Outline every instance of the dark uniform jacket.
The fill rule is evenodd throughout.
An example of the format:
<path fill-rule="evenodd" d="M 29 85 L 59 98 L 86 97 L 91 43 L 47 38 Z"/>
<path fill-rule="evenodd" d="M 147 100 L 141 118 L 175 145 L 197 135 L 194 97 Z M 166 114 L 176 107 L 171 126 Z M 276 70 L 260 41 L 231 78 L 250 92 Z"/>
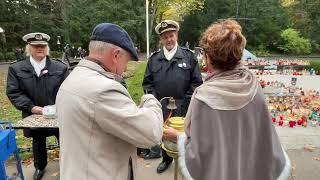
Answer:
<path fill-rule="evenodd" d="M 61 84 L 64 80 L 68 74 L 68 70 L 66 65 L 59 61 L 50 60 L 47 56 L 46 62 L 46 66 L 41 72 L 39 78 L 30 62 L 30 57 L 27 57 L 25 60 L 19 61 L 13 64 L 9 67 L 7 81 L 7 95 L 12 104 L 18 109 L 22 111 L 22 116 L 26 117 L 32 114 L 31 109 L 35 106 L 42 106 L 51 105 L 55 104 L 56 95 Z"/>
<path fill-rule="evenodd" d="M 164 97 L 173 97 L 176 101 L 177 108 L 172 115 L 177 116 L 185 116 L 190 102 L 191 97 L 196 87 L 202 84 L 202 79 L 199 66 L 195 56 L 191 50 L 178 46 L 176 53 L 173 58 L 169 62 L 165 57 L 163 49 L 151 55 L 147 65 L 143 82 L 143 88 L 145 93 L 149 93 L 154 95 L 159 101 Z M 169 111 L 166 107 L 168 102 L 166 99 L 162 103 L 163 117 L 167 118 Z"/>

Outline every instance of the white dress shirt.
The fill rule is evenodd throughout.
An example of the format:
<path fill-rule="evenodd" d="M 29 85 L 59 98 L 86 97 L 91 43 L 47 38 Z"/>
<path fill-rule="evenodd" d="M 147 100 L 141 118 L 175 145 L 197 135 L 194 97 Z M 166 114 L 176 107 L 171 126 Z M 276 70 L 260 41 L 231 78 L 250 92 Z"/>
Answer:
<path fill-rule="evenodd" d="M 168 61 L 170 61 L 172 59 L 176 52 L 177 50 L 178 44 L 176 41 L 176 44 L 174 48 L 169 51 L 164 47 L 166 46 L 163 47 L 164 53 L 165 56 Z"/>
<path fill-rule="evenodd" d="M 30 62 L 34 69 L 38 77 L 39 77 L 42 69 L 44 69 L 44 68 L 46 65 L 46 57 L 45 57 L 40 61 L 35 60 L 31 55 L 30 57 Z"/>

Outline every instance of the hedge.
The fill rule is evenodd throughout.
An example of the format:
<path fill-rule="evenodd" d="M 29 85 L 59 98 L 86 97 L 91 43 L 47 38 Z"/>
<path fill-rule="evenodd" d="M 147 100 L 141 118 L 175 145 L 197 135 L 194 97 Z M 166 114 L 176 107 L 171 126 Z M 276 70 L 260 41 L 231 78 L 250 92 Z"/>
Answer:
<path fill-rule="evenodd" d="M 319 72 L 320 70 L 320 61 L 314 60 L 315 61 L 310 61 L 310 68 L 312 68 L 317 72 Z"/>
<path fill-rule="evenodd" d="M 50 51 L 50 58 L 56 58 L 61 59 L 63 54 L 62 52 L 56 51 Z"/>
<path fill-rule="evenodd" d="M 8 52 L 4 54 L 5 53 L 0 52 L 0 62 L 14 61 L 16 58 L 14 52 Z"/>

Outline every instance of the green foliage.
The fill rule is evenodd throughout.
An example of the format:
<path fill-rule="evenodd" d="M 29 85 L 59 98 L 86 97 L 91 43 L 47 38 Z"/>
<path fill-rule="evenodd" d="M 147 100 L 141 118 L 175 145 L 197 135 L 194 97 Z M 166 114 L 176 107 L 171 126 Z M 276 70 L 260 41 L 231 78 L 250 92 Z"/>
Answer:
<path fill-rule="evenodd" d="M 7 0 L 0 2 L 0 22 L 1 26 L 5 31 L 5 44 L 7 49 L 25 46 L 25 42 L 22 40 L 22 36 L 28 33 L 33 32 L 43 32 L 49 34 L 51 37 L 50 45 L 52 50 L 57 48 L 56 42 L 56 38 L 58 35 L 62 35 L 63 22 L 61 16 L 61 8 L 65 0 L 58 1 L 56 0 Z"/>
<path fill-rule="evenodd" d="M 312 48 L 313 52 L 318 53 L 320 53 L 320 44 L 317 44 L 315 41 L 311 42 L 312 46 Z"/>
<path fill-rule="evenodd" d="M 188 14 L 192 11 L 194 10 L 198 10 L 203 8 L 204 0 L 150 0 L 152 9 L 154 11 L 155 17 L 155 22 L 158 23 L 163 20 L 166 19 L 170 19 L 178 21 L 181 21 L 183 17 L 184 16 Z"/>
<path fill-rule="evenodd" d="M 244 20 L 240 21 L 244 31 L 244 33 L 247 39 L 247 45 L 249 49 L 255 48 L 261 46 L 268 48 L 266 49 L 271 49 L 275 48 L 277 43 L 280 38 L 279 32 L 286 27 L 288 22 L 287 17 L 283 8 L 278 0 L 255 0 L 251 1 L 242 1 L 242 5 L 239 11 L 241 12 L 240 15 L 244 17 L 254 18 L 250 20 Z"/>
<path fill-rule="evenodd" d="M 204 6 L 202 10 L 197 9 L 191 12 L 190 15 L 185 16 L 183 21 L 181 25 L 180 36 L 179 34 L 180 40 L 183 44 L 188 41 L 191 48 L 192 47 L 198 46 L 198 43 L 202 32 L 211 24 L 216 21 L 220 18 L 227 18 L 232 16 L 234 7 L 231 5 L 235 3 L 230 1 L 232 0 L 207 0 L 204 2 Z"/>
<path fill-rule="evenodd" d="M 253 51 L 251 52 L 257 56 L 266 56 L 270 55 L 270 53 L 265 46 L 261 45 L 259 45 L 256 49 L 252 50 Z"/>
<path fill-rule="evenodd" d="M 320 1 L 318 0 L 295 0 L 290 5 L 285 7 L 285 9 L 288 15 L 289 19 L 289 26 L 299 31 L 303 37 L 305 37 L 313 41 L 317 44 L 320 44 L 320 37 L 319 35 L 320 23 L 319 19 L 320 15 Z"/>
<path fill-rule="evenodd" d="M 2 61 L 6 61 L 5 60 L 4 56 L 2 52 L 0 52 L 0 62 Z"/>
<path fill-rule="evenodd" d="M 61 59 L 63 54 L 62 52 L 58 51 L 50 51 L 50 57 L 52 58 L 56 58 Z"/>
<path fill-rule="evenodd" d="M 310 68 L 313 68 L 316 72 L 319 71 L 320 71 L 320 61 L 316 60 L 312 60 L 314 61 L 310 61 Z"/>
<path fill-rule="evenodd" d="M 291 28 L 290 28 L 281 32 L 281 36 L 284 42 L 279 48 L 283 50 L 283 51 L 287 53 L 298 54 L 298 55 L 303 54 L 307 54 L 311 53 L 311 45 L 310 40 L 302 37 L 300 37 L 300 33 L 297 31 Z"/>
<path fill-rule="evenodd" d="M 240 1 L 239 6 L 237 6 L 237 1 L 231 0 L 206 0 L 204 6 L 203 10 L 198 10 L 191 12 L 191 14 L 185 17 L 181 27 L 180 37 L 182 42 L 188 41 L 191 47 L 197 46 L 199 40 L 202 32 L 210 25 L 220 19 L 235 18 L 242 25 L 244 33 L 247 39 L 247 49 L 254 49 L 259 46 L 263 46 L 268 49 L 273 47 L 280 38 L 279 33 L 287 24 L 287 17 L 278 0 L 264 0 Z M 249 18 L 247 19 L 240 19 L 242 18 Z"/>
<path fill-rule="evenodd" d="M 10 60 L 8 61 L 12 60 L 16 60 L 16 57 L 14 52 L 7 52 L 5 55 L 5 60 L 7 61 Z"/>
<path fill-rule="evenodd" d="M 95 26 L 99 23 L 108 22 L 117 24 L 123 27 L 129 34 L 133 40 L 135 44 L 139 47 L 145 47 L 145 21 L 144 0 L 138 0 L 135 1 L 131 0 L 120 1 L 108 0 L 68 0 L 62 11 L 63 17 L 64 23 L 65 21 L 64 28 L 65 38 L 67 42 L 72 42 L 69 44 L 82 44 L 82 47 L 86 47 L 89 41 L 90 34 Z"/>
<path fill-rule="evenodd" d="M 144 61 L 140 63 L 136 71 L 135 72 L 133 77 L 127 79 L 126 81 L 128 88 L 128 90 L 135 103 L 138 105 L 140 103 L 140 99 L 143 94 L 142 83 L 146 66 L 146 61 Z"/>
<path fill-rule="evenodd" d="M 240 1 L 230 0 L 149 0 L 150 28 L 150 37 L 151 47 L 156 47 L 158 44 L 158 36 L 154 32 L 154 26 L 160 21 L 164 19 L 173 19 L 179 21 L 181 25 L 180 37 L 179 41 L 183 44 L 188 41 L 191 47 L 197 46 L 201 33 L 212 23 L 219 19 L 244 17 L 249 19 L 238 19 L 243 28 L 243 31 L 248 40 L 247 49 L 256 49 L 261 46 L 270 51 L 277 50 L 281 42 L 280 31 L 289 27 L 298 30 L 302 36 L 312 40 L 312 43 L 314 52 L 320 52 L 316 45 L 320 43 L 319 28 L 320 30 L 320 0 L 250 0 L 244 0 Z M 112 22 L 118 24 L 126 29 L 140 50 L 145 51 L 146 44 L 145 29 L 145 0 L 124 0 L 120 1 L 110 0 L 4 0 L 0 2 L 0 25 L 5 31 L 4 36 L 1 37 L 1 43 L 7 50 L 19 47 L 23 47 L 26 43 L 20 38 L 27 33 L 34 32 L 43 32 L 51 35 L 50 46 L 51 50 L 60 51 L 64 45 L 68 43 L 77 47 L 87 48 L 91 31 L 96 24 L 103 22 Z M 61 45 L 57 45 L 57 36 L 61 36 L 60 41 Z"/>

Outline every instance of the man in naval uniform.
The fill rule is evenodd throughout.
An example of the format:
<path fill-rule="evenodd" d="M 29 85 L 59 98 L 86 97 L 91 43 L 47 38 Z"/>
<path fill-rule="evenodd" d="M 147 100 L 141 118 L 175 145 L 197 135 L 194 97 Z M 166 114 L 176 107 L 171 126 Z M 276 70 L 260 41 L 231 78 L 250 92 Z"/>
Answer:
<path fill-rule="evenodd" d="M 152 94 L 160 101 L 163 97 L 174 97 L 177 107 L 173 112 L 172 116 L 178 116 L 185 117 L 191 97 L 196 87 L 202 84 L 202 80 L 199 66 L 195 56 L 191 50 L 179 46 L 177 41 L 178 39 L 179 24 L 172 20 L 164 20 L 157 25 L 155 29 L 156 33 L 160 35 L 160 41 L 163 46 L 159 51 L 155 52 L 150 56 L 146 69 L 142 86 L 145 93 Z M 162 173 L 169 167 L 173 160 L 163 149 L 162 152 L 163 160 L 159 165 L 157 169 L 157 173 Z M 152 147 L 150 151 L 145 154 L 145 159 L 160 158 L 160 146 Z M 166 121 L 170 112 L 166 107 L 169 102 L 165 100 L 160 103 L 162 103 L 163 117 Z"/>

